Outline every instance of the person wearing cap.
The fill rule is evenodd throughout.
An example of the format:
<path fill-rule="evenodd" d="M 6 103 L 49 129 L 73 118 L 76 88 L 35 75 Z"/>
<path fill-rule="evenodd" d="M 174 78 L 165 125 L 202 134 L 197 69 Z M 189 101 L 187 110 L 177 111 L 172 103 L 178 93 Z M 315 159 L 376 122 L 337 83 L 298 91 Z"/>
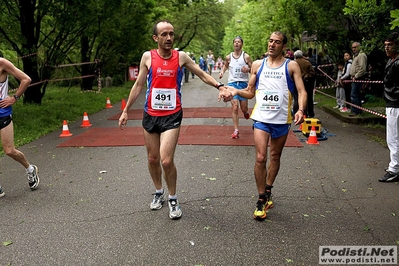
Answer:
<path fill-rule="evenodd" d="M 294 56 L 295 60 L 298 64 L 300 66 L 302 78 L 307 94 L 307 105 L 305 110 L 305 114 L 307 118 L 313 118 L 315 115 L 314 111 L 313 98 L 313 93 L 315 78 L 315 71 L 312 65 L 309 60 L 305 59 L 301 50 L 298 50 L 294 52 Z M 295 98 L 294 103 L 293 112 L 296 113 L 298 109 L 298 100 L 295 94 L 294 100 Z"/>
<path fill-rule="evenodd" d="M 242 50 L 243 44 L 243 40 L 239 35 L 233 39 L 233 45 L 234 51 L 227 55 L 222 70 L 220 71 L 219 78 L 221 79 L 227 69 L 229 70 L 228 85 L 237 89 L 243 89 L 247 87 L 249 78 L 249 74 L 252 64 L 252 60 L 250 56 Z M 231 100 L 232 108 L 232 118 L 234 126 L 234 131 L 230 138 L 235 139 L 239 138 L 239 120 L 238 111 L 240 107 L 244 115 L 245 119 L 249 119 L 250 116 L 248 112 L 248 99 L 242 97 L 237 95 Z"/>

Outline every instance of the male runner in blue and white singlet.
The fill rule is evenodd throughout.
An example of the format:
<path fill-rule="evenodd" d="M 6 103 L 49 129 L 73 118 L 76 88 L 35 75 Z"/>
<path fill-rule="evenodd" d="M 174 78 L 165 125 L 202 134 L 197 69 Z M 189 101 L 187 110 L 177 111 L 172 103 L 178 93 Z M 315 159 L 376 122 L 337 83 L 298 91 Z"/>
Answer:
<path fill-rule="evenodd" d="M 253 122 L 256 157 L 254 172 L 259 198 L 256 204 L 256 208 L 253 215 L 253 219 L 262 220 L 266 219 L 266 210 L 273 207 L 271 190 L 280 167 L 280 160 L 283 148 L 285 144 L 292 121 L 297 125 L 303 122 L 304 109 L 306 105 L 306 101 L 307 97 L 301 75 L 301 71 L 297 62 L 287 59 L 283 56 L 283 52 L 286 48 L 287 38 L 284 33 L 276 31 L 271 34 L 268 45 L 268 56 L 261 60 L 256 60 L 252 65 L 249 83 L 247 88 L 241 90 L 229 87 L 229 94 L 223 94 L 224 101 L 230 100 L 233 96 L 238 95 L 248 99 L 256 97 L 256 102 L 251 115 Z M 294 89 L 298 91 L 298 100 L 299 108 L 292 118 L 291 109 Z M 270 141 L 270 164 L 266 166 L 267 160 L 269 139 Z"/>

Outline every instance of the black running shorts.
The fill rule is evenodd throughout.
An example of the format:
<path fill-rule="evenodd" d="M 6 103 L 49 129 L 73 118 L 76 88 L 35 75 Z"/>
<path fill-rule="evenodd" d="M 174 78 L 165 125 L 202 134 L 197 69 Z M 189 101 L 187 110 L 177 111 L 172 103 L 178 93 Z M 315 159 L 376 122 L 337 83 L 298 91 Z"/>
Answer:
<path fill-rule="evenodd" d="M 157 133 L 159 134 L 168 130 L 180 127 L 183 116 L 183 111 L 181 108 L 181 110 L 171 115 L 165 116 L 152 116 L 145 112 L 144 112 L 143 116 L 142 125 L 145 130 L 150 133 Z"/>
<path fill-rule="evenodd" d="M 12 115 L 7 115 L 9 116 L 1 117 L 0 118 L 0 129 L 2 129 L 6 127 L 11 123 L 12 119 Z"/>

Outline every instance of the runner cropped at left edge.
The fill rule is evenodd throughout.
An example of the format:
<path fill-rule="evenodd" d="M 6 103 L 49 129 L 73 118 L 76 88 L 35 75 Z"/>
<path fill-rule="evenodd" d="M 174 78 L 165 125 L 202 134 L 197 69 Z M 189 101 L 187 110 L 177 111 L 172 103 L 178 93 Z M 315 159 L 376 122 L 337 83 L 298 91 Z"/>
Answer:
<path fill-rule="evenodd" d="M 8 60 L 3 58 L 2 54 L 0 52 L 0 134 L 4 153 L 18 162 L 26 169 L 28 179 L 29 187 L 33 190 L 38 188 L 39 182 L 38 170 L 37 166 L 30 164 L 23 153 L 15 148 L 14 139 L 14 129 L 12 117 L 12 105 L 18 101 L 28 87 L 31 82 L 30 77 L 16 67 Z M 15 78 L 20 81 L 19 87 L 11 98 L 8 94 L 8 76 L 11 75 Z M 5 196 L 5 192 L 0 185 L 0 197 Z"/>
<path fill-rule="evenodd" d="M 154 210 L 161 209 L 165 200 L 165 193 L 162 182 L 162 175 L 163 173 L 169 194 L 168 198 L 169 214 L 169 218 L 174 219 L 178 219 L 183 215 L 176 195 L 177 177 L 177 171 L 174 161 L 174 155 L 178 140 L 183 113 L 181 102 L 181 82 L 184 74 L 182 69 L 184 67 L 197 76 L 205 83 L 218 89 L 220 98 L 220 92 L 227 90 L 222 83 L 216 81 L 212 76 L 201 70 L 185 52 L 179 51 L 173 49 L 174 39 L 174 27 L 169 21 L 161 20 L 154 25 L 152 38 L 157 44 L 157 48 L 150 51 L 146 51 L 142 56 L 140 64 L 138 77 L 130 92 L 126 105 L 119 119 L 119 126 L 122 130 L 128 120 L 128 110 L 138 98 L 145 84 L 147 84 L 146 97 L 142 125 L 144 129 L 144 133 L 145 145 L 147 150 L 148 164 L 149 171 L 155 188 L 154 196 L 150 204 L 150 208 Z"/>

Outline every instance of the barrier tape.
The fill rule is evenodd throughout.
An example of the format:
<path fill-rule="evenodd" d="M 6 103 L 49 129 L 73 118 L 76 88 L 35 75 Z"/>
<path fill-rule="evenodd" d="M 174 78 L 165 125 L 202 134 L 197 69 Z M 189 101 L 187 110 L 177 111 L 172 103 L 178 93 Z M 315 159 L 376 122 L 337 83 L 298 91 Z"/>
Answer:
<path fill-rule="evenodd" d="M 386 118 L 386 115 L 382 114 L 379 113 L 354 104 L 346 101 L 342 101 L 348 105 L 352 106 L 364 111 L 381 117 Z M 319 91 L 319 89 L 327 89 L 336 87 L 336 85 L 332 86 L 326 86 L 314 87 L 315 91 L 331 98 L 338 100 L 338 98 L 330 95 L 326 93 Z M 380 84 L 384 82 L 382 81 L 378 81 L 358 80 L 345 80 L 344 83 L 378 83 Z M 334 64 L 325 64 L 327 65 L 322 65 L 318 66 L 318 69 L 327 77 L 333 81 L 336 82 L 335 80 L 331 78 L 328 74 L 320 69 L 320 67 L 332 66 Z"/>
<path fill-rule="evenodd" d="M 377 116 L 379 116 L 385 118 L 386 118 L 386 115 L 382 114 L 379 113 L 363 107 L 350 103 L 346 101 L 342 101 L 348 105 L 354 106 L 355 107 L 366 112 L 368 112 Z M 337 99 L 339 99 L 335 97 L 323 92 L 317 90 L 315 91 L 331 98 Z"/>
<path fill-rule="evenodd" d="M 38 54 L 36 53 L 30 53 L 32 54 L 28 54 L 17 58 L 18 59 L 20 59 L 32 56 Z"/>
<path fill-rule="evenodd" d="M 325 89 L 336 88 L 336 85 L 332 85 L 330 86 L 320 86 L 313 88 L 316 89 Z"/>
<path fill-rule="evenodd" d="M 91 74 L 93 75 L 88 75 L 76 77 L 66 78 L 54 79 L 50 79 L 42 80 L 38 82 L 30 84 L 28 87 L 40 84 L 47 82 L 63 81 L 66 80 L 81 79 L 96 76 L 95 74 Z M 49 67 L 58 68 L 73 66 L 80 65 L 92 64 L 96 64 L 100 62 L 102 60 L 98 59 L 96 59 L 92 62 L 75 63 L 69 64 L 64 64 L 56 66 L 51 66 Z M 100 92 L 101 88 L 100 71 L 99 67 L 98 69 L 98 92 Z M 32 56 L 32 55 L 36 55 L 38 53 L 33 53 L 26 55 L 17 58 L 20 59 Z"/>
<path fill-rule="evenodd" d="M 346 83 L 374 83 L 383 84 L 383 81 L 378 81 L 362 80 L 345 80 L 341 82 Z"/>
<path fill-rule="evenodd" d="M 100 68 L 98 68 L 98 93 L 102 92 L 101 91 L 101 81 Z"/>
<path fill-rule="evenodd" d="M 334 64 L 330 63 L 331 64 L 326 64 L 320 65 L 317 67 L 325 67 L 330 66 L 334 66 Z"/>
<path fill-rule="evenodd" d="M 88 75 L 84 76 L 74 77 L 68 78 L 52 79 L 48 79 L 44 80 L 34 83 L 30 84 L 28 87 L 36 85 L 47 82 L 62 81 L 66 80 L 81 79 L 96 76 L 94 75 Z"/>
<path fill-rule="evenodd" d="M 363 80 L 355 80 L 349 79 L 351 80 L 344 80 L 343 83 L 368 83 L 383 84 L 383 81 L 379 81 Z M 321 69 L 322 67 L 333 66 L 335 65 L 333 64 L 323 64 L 325 65 L 320 65 L 317 67 L 320 72 L 321 72 L 327 77 L 333 81 L 336 82 L 336 80 L 335 80 L 331 77 L 325 72 L 322 70 Z"/>
<path fill-rule="evenodd" d="M 334 82 L 337 82 L 325 72 L 322 70 L 321 71 L 321 67 L 331 66 L 334 64 L 328 64 L 324 65 L 319 65 L 317 68 L 318 70 L 328 78 Z"/>
<path fill-rule="evenodd" d="M 70 64 L 66 64 L 55 66 L 51 66 L 49 67 L 58 68 L 67 67 L 71 66 L 82 65 L 91 64 L 95 64 L 99 62 L 95 61 L 94 61 L 92 62 L 76 63 Z"/>

